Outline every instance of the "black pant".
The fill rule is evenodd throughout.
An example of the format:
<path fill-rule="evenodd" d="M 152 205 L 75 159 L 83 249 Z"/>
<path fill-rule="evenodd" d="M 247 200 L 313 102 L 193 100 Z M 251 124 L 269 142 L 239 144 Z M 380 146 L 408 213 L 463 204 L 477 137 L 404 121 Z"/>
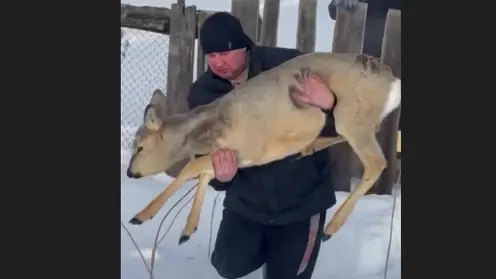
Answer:
<path fill-rule="evenodd" d="M 322 233 L 325 221 L 325 211 L 301 222 L 282 226 L 266 226 L 250 220 L 228 210 L 224 209 L 211 261 L 221 277 L 231 279 L 239 278 L 248 274 L 266 264 L 266 279 L 311 279 L 320 248 Z"/>

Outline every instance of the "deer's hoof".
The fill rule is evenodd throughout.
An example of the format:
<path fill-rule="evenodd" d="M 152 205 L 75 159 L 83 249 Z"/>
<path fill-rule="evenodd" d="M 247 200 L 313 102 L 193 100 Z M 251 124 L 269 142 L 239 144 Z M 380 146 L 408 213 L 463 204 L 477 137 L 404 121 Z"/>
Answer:
<path fill-rule="evenodd" d="M 188 235 L 182 235 L 179 239 L 179 245 L 180 245 L 186 242 L 190 239 L 190 236 Z"/>
<path fill-rule="evenodd" d="M 135 217 L 133 217 L 129 222 L 131 224 L 136 225 L 140 225 L 144 222 Z"/>
<path fill-rule="evenodd" d="M 322 241 L 324 242 L 328 240 L 332 237 L 332 235 L 326 234 L 324 233 L 322 237 Z"/>

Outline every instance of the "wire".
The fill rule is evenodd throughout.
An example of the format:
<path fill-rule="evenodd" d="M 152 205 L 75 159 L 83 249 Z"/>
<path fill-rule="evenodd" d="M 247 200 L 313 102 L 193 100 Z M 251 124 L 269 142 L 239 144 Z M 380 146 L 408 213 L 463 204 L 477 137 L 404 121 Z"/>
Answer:
<path fill-rule="evenodd" d="M 392 212 L 390 220 L 390 226 L 389 239 L 387 251 L 385 266 L 384 271 L 384 279 L 387 279 L 387 275 L 389 260 L 391 249 L 392 240 L 394 215 L 396 206 L 397 197 L 398 193 L 401 189 L 402 188 L 397 188 L 395 192 L 395 187 L 393 187 L 393 205 Z M 401 168 L 400 168 L 395 186 L 396 186 L 400 185 L 401 175 Z"/>

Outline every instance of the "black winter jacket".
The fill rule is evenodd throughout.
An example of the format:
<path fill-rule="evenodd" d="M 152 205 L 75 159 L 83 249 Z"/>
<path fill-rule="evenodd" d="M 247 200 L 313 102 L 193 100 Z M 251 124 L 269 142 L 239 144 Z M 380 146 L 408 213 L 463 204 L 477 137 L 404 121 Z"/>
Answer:
<path fill-rule="evenodd" d="M 231 210 L 245 217 L 265 224 L 282 225 L 303 220 L 334 205 L 336 201 L 333 185 L 331 186 L 328 151 L 325 149 L 313 155 L 295 160 L 296 155 L 262 166 L 239 169 L 235 177 L 227 184 L 214 179 L 210 184 L 215 190 L 220 191 L 226 190 L 224 206 L 227 210 Z M 190 109 L 209 103 L 229 92 L 233 88 L 231 83 L 215 75 L 209 69 L 196 80 L 191 87 L 187 98 Z M 291 49 L 259 46 L 250 48 L 250 65 L 248 78 L 255 76 L 301 54 L 298 50 Z M 328 113 L 328 120 L 326 126 L 321 133 L 327 136 L 336 135 L 332 113 Z"/>

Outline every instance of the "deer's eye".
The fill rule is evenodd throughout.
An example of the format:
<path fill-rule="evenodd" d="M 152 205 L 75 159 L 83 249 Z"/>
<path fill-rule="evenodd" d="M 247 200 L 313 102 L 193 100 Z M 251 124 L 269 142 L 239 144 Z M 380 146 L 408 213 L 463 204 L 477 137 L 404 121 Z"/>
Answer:
<path fill-rule="evenodd" d="M 141 152 L 143 149 L 142 145 L 141 147 L 140 145 L 137 149 L 137 153 Z"/>

